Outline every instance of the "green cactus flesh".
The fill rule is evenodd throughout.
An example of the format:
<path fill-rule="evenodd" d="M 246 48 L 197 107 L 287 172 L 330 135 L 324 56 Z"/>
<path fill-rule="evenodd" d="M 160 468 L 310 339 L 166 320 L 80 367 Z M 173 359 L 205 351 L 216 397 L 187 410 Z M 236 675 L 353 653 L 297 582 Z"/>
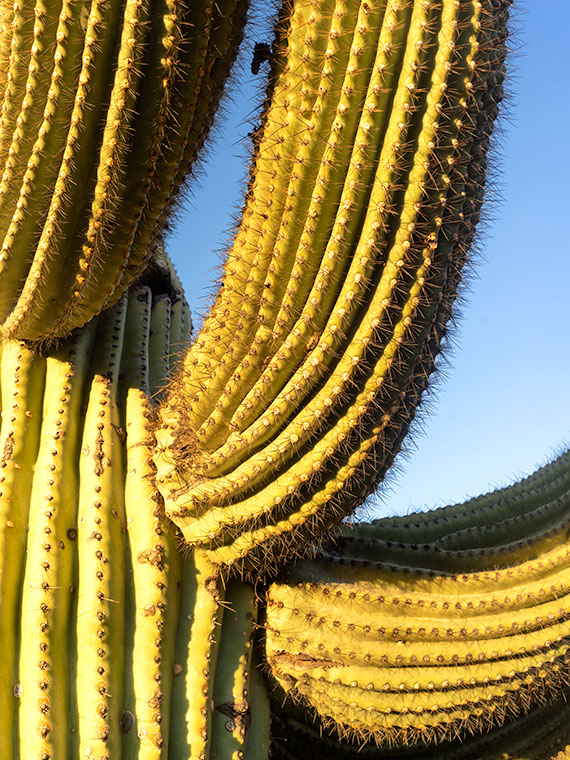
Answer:
<path fill-rule="evenodd" d="M 527 537 L 510 542 L 511 529 L 503 532 L 505 543 L 470 550 L 443 550 L 440 545 L 453 538 L 454 520 L 437 542 L 414 545 L 382 540 L 382 528 L 394 529 L 393 520 L 343 528 L 340 535 L 314 550 L 314 556 L 290 569 L 287 583 L 275 583 L 267 592 L 266 655 L 273 676 L 292 699 L 309 706 L 325 724 L 335 726 L 342 735 L 355 735 L 383 746 L 413 747 L 486 732 L 493 726 L 501 726 L 550 700 L 564 689 L 570 675 L 570 608 L 568 595 L 570 483 L 558 489 L 559 508 L 541 513 L 540 530 L 528 519 L 529 490 L 533 492 L 536 512 L 551 505 L 547 478 L 558 484 L 568 466 L 568 453 L 524 481 L 480 500 L 498 502 L 509 492 L 510 521 L 518 514 L 528 531 Z M 440 527 L 447 509 L 467 514 L 473 502 L 441 510 L 438 516 Z M 429 522 L 429 514 L 412 517 Z"/>
<path fill-rule="evenodd" d="M 0 756 L 4 758 L 74 760 L 86 757 L 100 760 L 238 758 L 248 737 L 252 634 L 256 611 L 252 589 L 235 580 L 224 590 L 216 568 L 200 551 L 183 558 L 175 528 L 162 520 L 160 495 L 154 487 L 153 426 L 156 411 L 152 397 L 168 380 L 171 349 L 182 350 L 188 339 L 189 318 L 183 301 L 170 299 L 176 287 L 162 290 L 141 285 L 45 357 L 13 339 L 2 345 L 2 396 L 0 521 L 2 546 L 0 580 L 2 596 L 1 639 Z"/>
<path fill-rule="evenodd" d="M 411 421 L 438 352 L 480 209 L 488 143 L 502 88 L 507 3 L 453 2 L 311 2 L 300 0 L 278 27 L 270 92 L 256 146 L 249 190 L 240 226 L 228 258 L 222 288 L 163 410 L 157 450 L 158 482 L 169 515 L 191 545 L 203 546 L 214 563 L 239 566 L 248 572 L 269 565 L 356 507 L 374 487 L 390 464 Z"/>
<path fill-rule="evenodd" d="M 148 263 L 178 191 L 204 141 L 241 36 L 247 0 L 197 0 L 187 6 L 173 0 L 95 0 L 91 3 L 41 1 L 36 4 L 19 0 L 3 12 L 0 42 L 5 66 L 0 107 L 0 322 L 7 337 L 47 341 L 66 334 L 118 299 Z"/>

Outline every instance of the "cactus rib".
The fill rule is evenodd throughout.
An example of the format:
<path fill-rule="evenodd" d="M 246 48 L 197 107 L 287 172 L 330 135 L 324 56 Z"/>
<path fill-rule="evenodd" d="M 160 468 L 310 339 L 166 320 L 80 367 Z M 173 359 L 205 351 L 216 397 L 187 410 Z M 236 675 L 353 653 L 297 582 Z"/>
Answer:
<path fill-rule="evenodd" d="M 33 482 L 33 467 L 40 443 L 43 391 L 45 380 L 45 360 L 37 358 L 29 348 L 18 342 L 1 346 L 2 422 L 0 433 L 0 558 L 0 589 L 2 600 L 2 615 L 0 634 L 4 654 L 0 662 L 0 674 L 4 687 L 0 693 L 0 713 L 2 724 L 0 731 L 0 750 L 4 757 L 12 757 L 15 753 L 18 705 L 22 690 L 18 677 L 19 635 L 18 619 L 22 589 L 31 493 Z"/>

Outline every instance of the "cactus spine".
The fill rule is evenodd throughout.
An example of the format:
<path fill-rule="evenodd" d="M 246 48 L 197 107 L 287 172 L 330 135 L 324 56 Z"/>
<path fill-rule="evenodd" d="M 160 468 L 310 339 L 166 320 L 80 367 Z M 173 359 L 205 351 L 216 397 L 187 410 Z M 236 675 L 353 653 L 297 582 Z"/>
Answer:
<path fill-rule="evenodd" d="M 243 220 L 229 256 L 222 290 L 185 362 L 185 370 L 162 412 L 163 427 L 158 436 L 158 482 L 169 514 L 190 544 L 204 546 L 214 562 L 250 569 L 270 563 L 277 552 L 289 551 L 355 507 L 381 478 L 399 447 L 433 366 L 458 283 L 457 269 L 463 261 L 478 217 L 488 138 L 501 92 L 507 3 L 499 5 L 492 15 L 485 3 L 324 3 L 318 15 L 310 2 L 299 2 L 280 28 L 270 103 L 266 110 Z"/>

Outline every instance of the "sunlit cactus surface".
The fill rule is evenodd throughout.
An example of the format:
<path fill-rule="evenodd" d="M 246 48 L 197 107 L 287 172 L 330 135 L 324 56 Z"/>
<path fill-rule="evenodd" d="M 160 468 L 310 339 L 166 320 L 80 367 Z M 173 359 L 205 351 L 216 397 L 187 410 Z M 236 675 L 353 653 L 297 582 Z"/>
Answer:
<path fill-rule="evenodd" d="M 4 0 L 0 6 L 0 597 L 0 758 L 8 760 L 317 760 L 321 758 L 545 760 L 570 756 L 567 700 L 570 671 L 570 460 L 567 452 L 516 485 L 435 511 L 353 525 L 342 523 L 378 486 L 398 453 L 426 390 L 446 333 L 482 208 L 492 131 L 503 95 L 510 1 L 504 0 L 292 0 L 263 11 L 274 14 L 274 41 L 257 45 L 252 69 L 269 72 L 242 211 L 227 257 L 220 291 L 195 338 L 183 288 L 163 248 L 182 190 L 191 180 L 246 28 L 247 0 Z"/>

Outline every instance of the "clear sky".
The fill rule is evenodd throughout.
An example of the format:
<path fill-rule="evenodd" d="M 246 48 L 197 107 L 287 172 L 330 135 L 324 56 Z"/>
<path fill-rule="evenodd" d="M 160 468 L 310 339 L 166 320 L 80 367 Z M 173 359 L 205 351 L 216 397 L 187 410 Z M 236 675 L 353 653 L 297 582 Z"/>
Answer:
<path fill-rule="evenodd" d="M 570 230 L 566 228 L 570 217 L 570 94 L 568 56 L 569 0 L 515 0 L 515 53 L 510 60 L 510 99 L 499 142 L 499 195 L 487 207 L 488 224 L 480 237 L 475 272 L 459 312 L 460 319 L 438 383 L 404 457 L 400 457 L 389 481 L 370 501 L 368 517 L 455 502 L 526 475 L 570 443 L 569 379 L 570 375 Z M 248 72 L 254 42 L 272 40 L 264 19 L 274 3 L 257 1 L 253 28 L 242 49 L 241 71 L 236 72 L 231 91 L 198 180 L 180 212 L 168 246 L 182 279 L 195 317 L 205 311 L 219 267 L 220 257 L 241 204 L 247 164 L 247 135 L 258 111 L 264 86 L 263 73 L 255 77 Z"/>

